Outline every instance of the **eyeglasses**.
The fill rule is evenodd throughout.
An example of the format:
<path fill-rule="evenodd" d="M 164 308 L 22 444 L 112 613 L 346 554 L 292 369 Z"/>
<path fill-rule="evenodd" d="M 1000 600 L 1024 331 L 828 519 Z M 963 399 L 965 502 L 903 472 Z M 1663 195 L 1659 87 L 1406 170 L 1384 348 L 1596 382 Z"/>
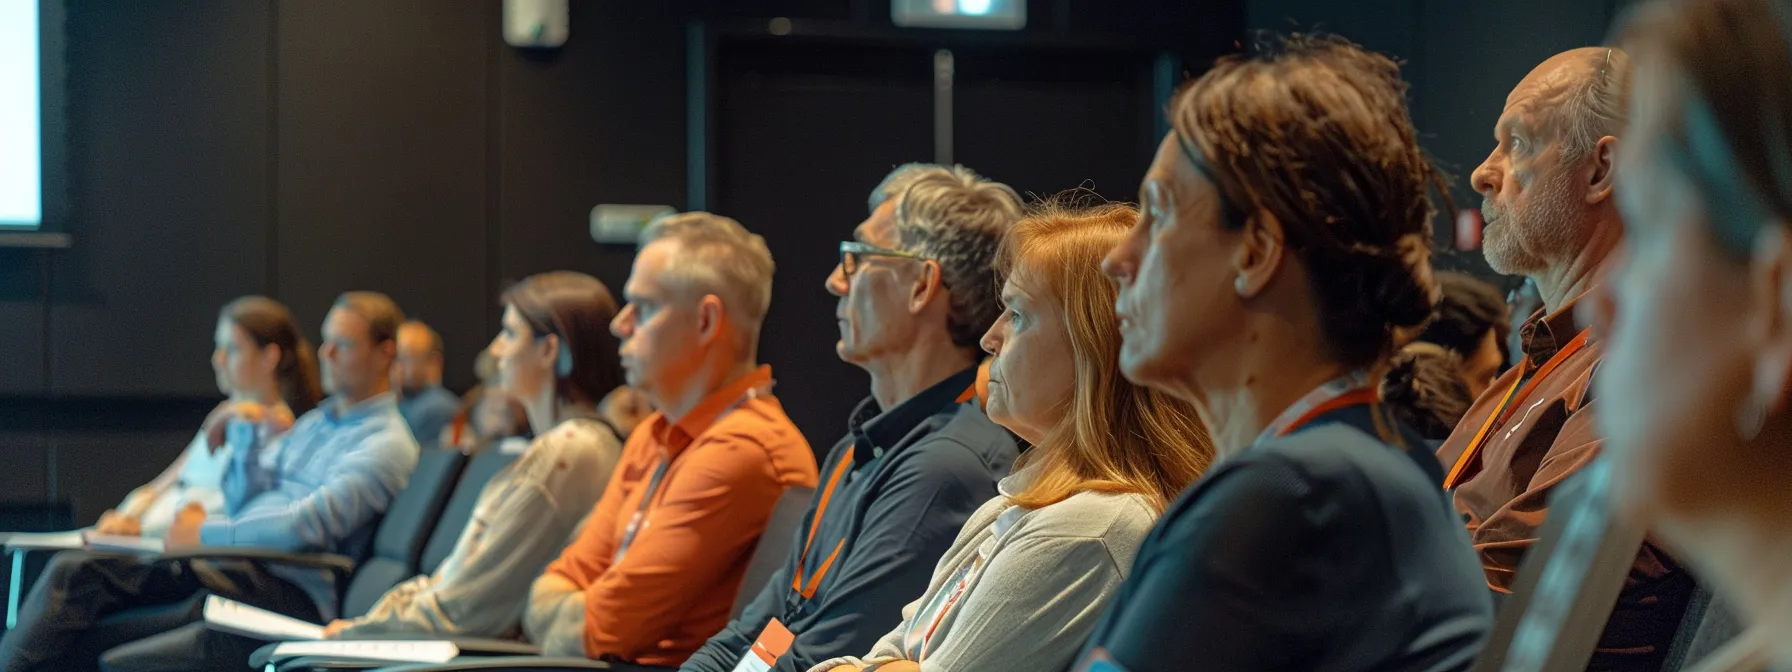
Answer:
<path fill-rule="evenodd" d="M 884 248 L 857 241 L 842 241 L 840 245 L 840 265 L 845 276 L 850 278 L 858 269 L 860 264 L 860 257 L 867 256 L 882 256 L 924 261 L 929 259 L 917 254 Z"/>

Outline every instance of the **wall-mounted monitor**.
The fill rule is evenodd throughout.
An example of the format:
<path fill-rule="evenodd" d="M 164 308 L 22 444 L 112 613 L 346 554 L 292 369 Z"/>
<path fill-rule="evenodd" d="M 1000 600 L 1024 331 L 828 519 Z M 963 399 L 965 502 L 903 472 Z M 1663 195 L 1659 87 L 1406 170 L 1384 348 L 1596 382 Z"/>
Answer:
<path fill-rule="evenodd" d="M 60 0 L 0 0 L 0 231 L 55 229 L 62 202 L 63 53 L 61 48 L 63 17 Z"/>
<path fill-rule="evenodd" d="M 916 27 L 1001 30 L 1020 30 L 1026 26 L 1026 0 L 891 0 L 892 21 L 899 27 Z"/>

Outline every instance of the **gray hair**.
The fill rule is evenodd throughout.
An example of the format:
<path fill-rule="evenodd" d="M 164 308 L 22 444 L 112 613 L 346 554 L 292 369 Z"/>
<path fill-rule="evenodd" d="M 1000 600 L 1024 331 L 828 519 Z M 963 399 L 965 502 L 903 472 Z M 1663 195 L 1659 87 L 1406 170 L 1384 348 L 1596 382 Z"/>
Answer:
<path fill-rule="evenodd" d="M 997 286 L 992 263 L 998 244 L 1010 225 L 1019 220 L 1023 212 L 1021 199 L 1011 187 L 984 178 L 965 166 L 912 163 L 895 168 L 872 192 L 868 204 L 873 211 L 890 199 L 897 199 L 894 221 L 900 249 L 934 260 L 941 266 L 942 283 L 948 290 L 950 305 L 947 327 L 955 345 L 974 348 L 1000 312 Z"/>
<path fill-rule="evenodd" d="M 1620 135 L 1628 122 L 1628 105 L 1630 74 L 1630 59 L 1623 50 L 1607 48 L 1603 53 L 1593 56 L 1597 61 L 1593 76 L 1574 84 L 1567 94 L 1561 109 L 1564 118 L 1562 156 L 1572 160 L 1584 159 L 1593 152 L 1602 137 Z"/>
<path fill-rule="evenodd" d="M 734 219 L 705 212 L 690 212 L 668 216 L 651 222 L 640 234 L 637 245 L 642 248 L 661 240 L 672 240 L 678 243 L 666 270 L 667 280 L 682 292 L 716 295 L 749 335 L 756 335 L 769 309 L 775 264 L 763 237 L 749 231 Z"/>

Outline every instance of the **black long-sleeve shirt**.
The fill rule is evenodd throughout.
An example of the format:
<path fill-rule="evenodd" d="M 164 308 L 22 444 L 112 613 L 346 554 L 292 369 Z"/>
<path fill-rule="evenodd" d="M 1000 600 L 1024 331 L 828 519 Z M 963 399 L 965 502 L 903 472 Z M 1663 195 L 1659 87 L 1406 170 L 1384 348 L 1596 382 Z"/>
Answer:
<path fill-rule="evenodd" d="M 1437 462 L 1416 435 L 1406 434 L 1407 451 L 1378 440 L 1370 406 L 1352 406 L 1323 415 L 1300 431 L 1259 444 L 1215 467 L 1166 512 L 1139 554 L 1132 573 L 1089 642 L 1130 672 L 1208 669 L 1229 671 L 1286 670 L 1443 672 L 1468 668 L 1491 627 L 1493 605 L 1466 534 L 1437 483 Z"/>
<path fill-rule="evenodd" d="M 843 460 L 853 460 L 823 515 L 802 567 L 805 585 L 839 544 L 840 553 L 809 600 L 791 588 L 822 494 L 805 515 L 783 568 L 770 579 L 743 613 L 687 660 L 681 669 L 687 672 L 731 672 L 772 618 L 777 618 L 796 636 L 793 646 L 771 668 L 779 672 L 804 672 L 812 665 L 834 657 L 862 654 L 901 620 L 901 608 L 926 590 L 933 568 L 971 513 L 996 494 L 995 482 L 1009 473 L 1018 448 L 1012 435 L 988 419 L 973 401 L 962 398 L 975 380 L 975 368 L 957 374 L 880 415 L 874 399 L 861 401 L 849 422 L 849 433 L 832 450 L 821 472 L 823 490 Z"/>

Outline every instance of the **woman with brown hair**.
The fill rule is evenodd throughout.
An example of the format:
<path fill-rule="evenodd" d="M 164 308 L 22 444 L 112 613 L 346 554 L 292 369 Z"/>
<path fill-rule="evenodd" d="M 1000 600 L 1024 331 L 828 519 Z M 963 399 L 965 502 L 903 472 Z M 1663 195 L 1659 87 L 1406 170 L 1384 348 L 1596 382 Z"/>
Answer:
<path fill-rule="evenodd" d="M 209 513 L 223 512 L 225 501 L 219 486 L 231 455 L 223 445 L 224 419 L 235 413 L 263 421 L 263 431 L 276 435 L 291 427 L 295 417 L 314 408 L 321 396 L 316 357 L 289 310 L 277 301 L 261 296 L 246 296 L 224 305 L 214 331 L 214 348 L 211 360 L 219 390 L 228 396 L 208 416 L 189 447 L 159 477 L 133 491 L 117 508 L 104 512 L 95 527 L 97 533 L 131 536 L 160 537 L 173 521 L 176 513 L 190 503 L 197 503 Z"/>
<path fill-rule="evenodd" d="M 1294 36 L 1221 61 L 1172 100 L 1171 125 L 1141 188 L 1145 215 L 1103 263 L 1120 284 L 1116 308 L 1125 342 L 1119 361 L 1128 379 L 1192 402 L 1211 433 L 1221 461 L 1164 514 L 1092 639 L 1089 659 L 1134 672 L 1185 670 L 1454 670 L 1467 668 L 1491 625 L 1491 599 L 1464 529 L 1439 487 L 1441 468 L 1422 439 L 1395 420 L 1374 385 L 1398 341 L 1429 317 L 1436 297 L 1428 256 L 1432 207 L 1428 189 L 1443 182 L 1416 142 L 1396 64 L 1338 38 Z"/>
<path fill-rule="evenodd" d="M 1162 509 L 1209 465 L 1214 453 L 1190 405 L 1123 380 L 1119 369 L 1120 335 L 1112 312 L 1116 288 L 1099 270 L 1100 257 L 1116 244 L 1139 215 L 1133 207 L 1116 204 L 1083 209 L 1047 203 L 1009 229 L 996 255 L 1004 311 L 981 342 L 991 355 L 988 416 L 1034 446 L 1013 473 L 999 483 L 999 495 L 974 513 L 938 564 L 927 592 L 903 610 L 903 622 L 862 658 L 826 661 L 813 670 L 1050 670 L 1066 668 L 1103 605 L 1125 577 L 1138 547 Z"/>
<path fill-rule="evenodd" d="M 1784 0 L 1690 0 L 1649 4 L 1626 29 L 1622 43 L 1635 65 L 1627 143 L 1619 153 L 1616 191 L 1629 251 L 1608 288 L 1611 294 L 1593 302 L 1595 329 L 1608 337 L 1606 358 L 1594 381 L 1603 406 L 1598 419 L 1613 466 L 1613 490 L 1657 534 L 1685 554 L 1698 577 L 1731 602 L 1759 636 L 1744 642 L 1754 662 L 1720 669 L 1792 669 L 1792 555 L 1792 343 L 1792 105 L 1792 7 Z"/>
<path fill-rule="evenodd" d="M 497 369 L 485 393 L 519 401 L 535 436 L 516 461 L 493 476 L 480 493 L 471 517 L 451 553 L 432 575 L 418 576 L 391 589 L 362 617 L 335 621 L 325 628 L 328 637 L 350 638 L 404 634 L 474 637 L 513 636 L 520 633 L 531 583 L 560 552 L 601 495 L 621 455 L 621 437 L 601 419 L 596 405 L 623 381 L 617 343 L 608 326 L 618 307 L 603 283 L 585 274 L 561 271 L 529 276 L 503 294 L 502 329 L 489 347 Z"/>

